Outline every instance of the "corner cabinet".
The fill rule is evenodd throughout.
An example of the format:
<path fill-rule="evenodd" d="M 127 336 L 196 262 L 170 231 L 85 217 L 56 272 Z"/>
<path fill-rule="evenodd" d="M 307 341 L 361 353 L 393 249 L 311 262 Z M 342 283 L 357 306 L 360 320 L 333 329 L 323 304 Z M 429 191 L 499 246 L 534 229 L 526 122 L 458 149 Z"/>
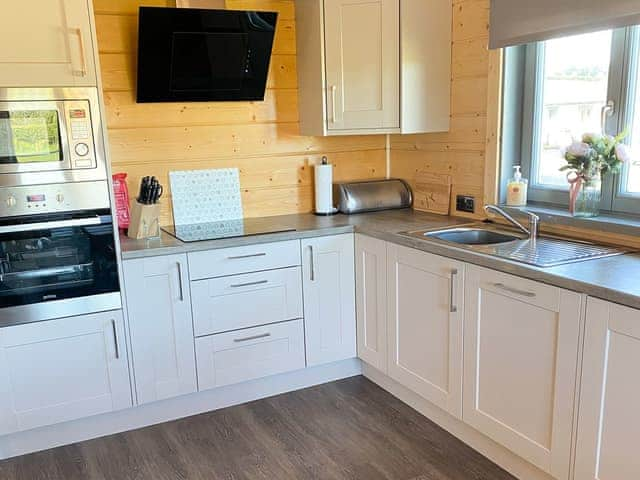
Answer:
<path fill-rule="evenodd" d="M 101 313 L 8 327 L 0 329 L 0 435 L 13 433 L 131 407 L 132 403 L 123 317 L 121 311 Z"/>
<path fill-rule="evenodd" d="M 132 351 L 132 358 L 138 405 L 197 391 L 194 338 L 187 258 L 185 254 L 124 261 L 123 267 Z"/>
<path fill-rule="evenodd" d="M 479 267 L 467 266 L 464 337 L 464 421 L 495 441 L 501 444 L 555 478 L 565 479 L 569 478 L 570 457 L 582 304 L 582 296 L 576 293 Z"/>
<path fill-rule="evenodd" d="M 306 239 L 301 242 L 302 250 L 302 264 L 305 332 L 307 366 L 313 366 L 356 357 L 355 281 L 354 264 L 354 234 L 349 234 Z"/>
<path fill-rule="evenodd" d="M 92 12 L 89 0 L 21 0 L 3 3 L 0 19 L 0 87 L 56 87 L 93 86 L 97 84 L 93 52 L 94 50 L 91 23 Z"/>
<path fill-rule="evenodd" d="M 462 417 L 462 372 L 463 338 L 462 333 L 464 290 L 464 263 L 409 248 L 388 244 L 387 250 L 388 260 L 388 375 L 392 378 L 458 418 Z"/>
<path fill-rule="evenodd" d="M 354 134 L 419 133 L 446 131 L 449 127 L 451 55 L 452 1 L 447 0 L 296 0 L 299 108 L 301 134 L 318 136 Z"/>
<path fill-rule="evenodd" d="M 637 374 L 640 363 L 640 311 L 596 299 L 588 298 L 587 311 L 576 454 L 575 480 L 621 480 L 640 478 L 640 457 L 638 453 L 638 440 L 640 436 L 640 379 Z"/>

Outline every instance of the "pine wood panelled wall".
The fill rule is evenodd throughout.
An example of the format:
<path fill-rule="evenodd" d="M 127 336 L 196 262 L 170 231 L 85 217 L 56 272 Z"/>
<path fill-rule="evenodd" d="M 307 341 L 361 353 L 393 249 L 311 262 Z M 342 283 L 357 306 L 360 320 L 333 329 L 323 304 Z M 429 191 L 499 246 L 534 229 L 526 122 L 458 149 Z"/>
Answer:
<path fill-rule="evenodd" d="M 403 178 L 412 183 L 416 171 L 420 170 L 451 175 L 452 179 L 451 213 L 461 214 L 455 211 L 455 195 L 460 194 L 473 195 L 476 199 L 476 215 L 481 216 L 484 197 L 484 181 L 487 116 L 488 71 L 489 65 L 488 38 L 489 0 L 454 0 L 453 5 L 451 127 L 447 134 L 394 135 L 391 140 L 391 174 Z"/>
<path fill-rule="evenodd" d="M 298 126 L 295 26 L 294 0 L 227 0 L 227 8 L 279 11 L 279 17 L 265 102 L 135 104 L 135 87 L 137 34 L 137 14 L 139 6 L 175 6 L 172 0 L 94 0 L 100 57 L 113 172 L 127 172 L 132 197 L 143 175 L 156 175 L 168 187 L 168 171 L 178 170 L 239 167 L 245 217 L 250 217 L 305 212 L 313 210 L 313 164 L 319 163 L 321 156 L 326 154 L 335 166 L 335 179 L 381 178 L 386 173 L 385 137 L 381 136 L 332 137 L 326 138 L 300 136 Z M 169 193 L 162 201 L 162 224 L 172 223 Z"/>

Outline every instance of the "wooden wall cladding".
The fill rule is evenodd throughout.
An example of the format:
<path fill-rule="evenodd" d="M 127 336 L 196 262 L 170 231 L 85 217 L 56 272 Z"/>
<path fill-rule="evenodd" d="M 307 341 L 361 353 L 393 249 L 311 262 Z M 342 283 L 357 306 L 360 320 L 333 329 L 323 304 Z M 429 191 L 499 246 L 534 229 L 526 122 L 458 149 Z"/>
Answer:
<path fill-rule="evenodd" d="M 94 5 L 113 172 L 127 172 L 130 192 L 136 191 L 140 177 L 155 174 L 168 188 L 168 172 L 174 170 L 239 167 L 245 217 L 307 212 L 313 209 L 313 166 L 326 154 L 335 166 L 335 178 L 339 180 L 381 177 L 385 175 L 385 138 L 381 136 L 325 137 L 305 137 L 299 135 L 298 122 L 294 0 L 226 0 L 227 8 L 279 11 L 279 18 L 267 89 L 264 102 L 231 102 L 135 104 L 137 28 L 137 14 L 139 6 L 175 6 L 172 0 L 94 0 Z M 161 224 L 172 224 L 169 191 L 162 204 Z"/>
<path fill-rule="evenodd" d="M 391 139 L 391 172 L 393 176 L 404 178 L 413 183 L 416 172 L 421 171 L 450 175 L 452 179 L 451 212 L 456 215 L 461 214 L 455 211 L 455 195 L 460 194 L 473 195 L 476 199 L 476 216 L 482 216 L 482 204 L 484 199 L 485 157 L 487 130 L 487 104 L 489 57 L 488 44 L 489 0 L 453 0 L 451 129 L 448 133 L 411 135 L 394 135 Z"/>

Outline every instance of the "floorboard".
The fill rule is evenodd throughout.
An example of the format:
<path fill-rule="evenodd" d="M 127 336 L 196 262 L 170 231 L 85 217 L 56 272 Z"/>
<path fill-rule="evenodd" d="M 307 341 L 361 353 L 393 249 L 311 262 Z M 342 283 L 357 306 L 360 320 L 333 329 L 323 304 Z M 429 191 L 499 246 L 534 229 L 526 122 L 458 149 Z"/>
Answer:
<path fill-rule="evenodd" d="M 516 480 L 512 476 L 365 378 L 360 376 L 146 428 L 45 451 L 0 462 L 0 479 L 15 480 L 219 480 L 285 480 L 289 479 L 358 480 Z"/>

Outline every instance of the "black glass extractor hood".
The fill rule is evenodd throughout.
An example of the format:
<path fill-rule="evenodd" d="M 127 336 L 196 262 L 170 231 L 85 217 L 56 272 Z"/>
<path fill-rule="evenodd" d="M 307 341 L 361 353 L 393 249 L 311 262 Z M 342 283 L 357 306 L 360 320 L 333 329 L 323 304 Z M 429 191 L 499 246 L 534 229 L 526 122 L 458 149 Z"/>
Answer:
<path fill-rule="evenodd" d="M 139 24 L 137 98 L 138 103 L 155 102 L 263 100 L 267 78 L 277 19 L 277 12 L 265 12 L 170 8 L 140 7 Z"/>

